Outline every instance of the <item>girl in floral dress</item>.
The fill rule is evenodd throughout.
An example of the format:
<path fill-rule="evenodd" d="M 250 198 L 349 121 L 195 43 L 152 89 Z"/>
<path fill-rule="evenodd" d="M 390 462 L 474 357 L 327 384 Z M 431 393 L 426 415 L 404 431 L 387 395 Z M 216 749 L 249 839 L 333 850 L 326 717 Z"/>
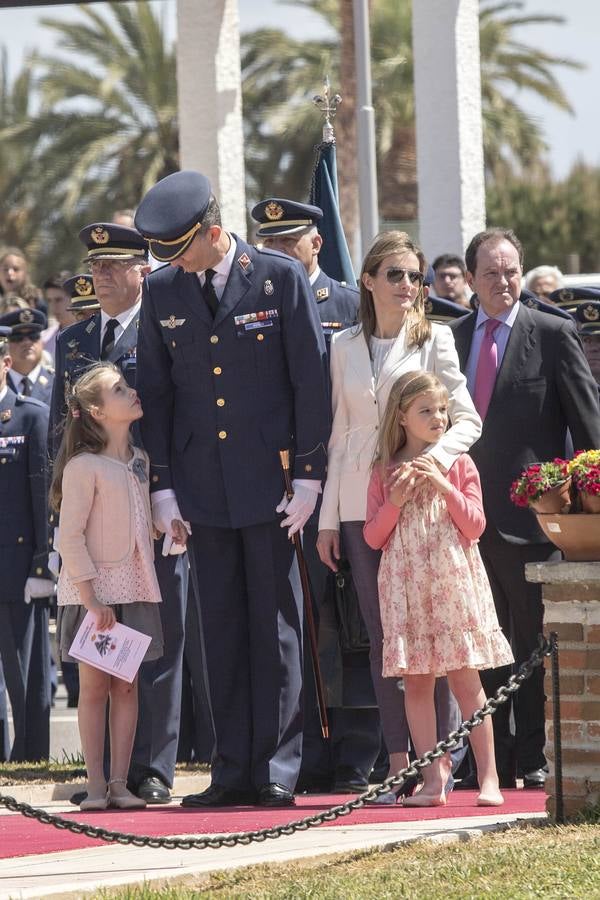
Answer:
<path fill-rule="evenodd" d="M 163 639 L 158 603 L 162 601 L 153 563 L 153 533 L 149 494 L 147 454 L 132 445 L 129 426 L 143 415 L 136 391 L 128 386 L 119 370 L 108 362 L 89 368 L 70 390 L 63 440 L 54 468 L 50 499 L 52 507 L 61 514 L 57 546 L 63 562 L 58 584 L 57 642 L 63 661 L 72 661 L 68 651 L 87 611 L 94 615 L 98 631 L 108 631 L 117 620 L 151 637 L 145 661 L 162 657 Z M 82 810 L 100 810 L 111 806 L 123 809 L 144 808 L 145 801 L 135 796 L 125 787 L 138 715 L 137 677 L 132 684 L 80 662 L 79 729 L 88 778 L 87 797 L 79 804 Z M 109 717 L 111 770 L 108 786 L 103 771 L 104 738 L 107 702 L 110 697 Z M 178 544 L 186 542 L 187 532 L 183 523 L 173 522 Z"/>
<path fill-rule="evenodd" d="M 424 372 L 409 372 L 400 377 L 392 387 L 380 433 L 378 452 L 370 479 L 364 537 L 371 548 L 383 548 L 378 580 L 383 632 L 383 676 L 403 678 L 407 717 L 414 749 L 419 757 L 437 743 L 434 701 L 435 677 L 446 675 L 465 719 L 486 702 L 477 670 L 510 664 L 514 658 L 498 623 L 490 587 L 476 543 L 485 526 L 479 475 L 469 455 L 462 454 L 445 475 L 426 451 L 442 437 L 448 424 L 448 391 L 434 375 Z M 491 719 L 487 717 L 471 734 L 471 745 L 475 756 L 480 790 L 478 805 L 500 805 L 503 801 L 496 772 Z M 406 806 L 434 806 L 446 804 L 444 787 L 451 769 L 448 755 L 423 769 L 423 786 L 419 792 L 403 801 Z"/>

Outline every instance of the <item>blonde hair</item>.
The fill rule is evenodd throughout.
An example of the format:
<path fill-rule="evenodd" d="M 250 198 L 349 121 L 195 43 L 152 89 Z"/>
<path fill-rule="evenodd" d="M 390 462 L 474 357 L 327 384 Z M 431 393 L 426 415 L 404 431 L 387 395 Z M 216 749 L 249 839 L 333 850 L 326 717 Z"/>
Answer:
<path fill-rule="evenodd" d="M 50 505 L 55 511 L 59 511 L 62 499 L 62 480 L 65 467 L 71 458 L 81 453 L 101 453 L 107 446 L 108 436 L 102 425 L 91 414 L 92 407 L 101 407 L 104 376 L 111 372 L 121 377 L 120 371 L 113 363 L 104 362 L 95 364 L 85 371 L 74 384 L 68 383 L 65 388 L 65 395 L 67 410 L 61 444 L 54 465 L 49 497 Z"/>
<path fill-rule="evenodd" d="M 406 373 L 396 380 L 391 389 L 379 433 L 379 438 L 373 465 L 380 464 L 384 471 L 391 463 L 395 455 L 406 443 L 406 435 L 404 427 L 400 421 L 400 414 L 406 413 L 418 396 L 428 392 L 433 392 L 447 398 L 449 393 L 443 384 L 434 374 L 423 371 L 414 371 Z"/>
<path fill-rule="evenodd" d="M 368 345 L 376 325 L 376 316 L 372 292 L 363 284 L 363 275 L 368 274 L 374 277 L 384 259 L 393 254 L 413 253 L 419 261 L 419 270 L 424 277 L 427 271 L 427 262 L 422 250 L 415 244 L 405 232 L 394 230 L 379 233 L 375 238 L 364 259 L 359 280 L 360 293 L 359 320 L 361 331 Z M 423 286 L 421 284 L 414 304 L 407 316 L 407 347 L 415 346 L 421 348 L 431 334 L 431 323 L 425 316 L 425 298 Z"/>

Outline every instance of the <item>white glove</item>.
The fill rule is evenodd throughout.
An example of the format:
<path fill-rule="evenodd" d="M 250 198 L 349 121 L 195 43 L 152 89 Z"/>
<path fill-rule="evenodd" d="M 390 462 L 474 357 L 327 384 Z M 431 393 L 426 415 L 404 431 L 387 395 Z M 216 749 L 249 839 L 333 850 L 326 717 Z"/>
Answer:
<path fill-rule="evenodd" d="M 166 490 L 158 491 L 151 495 L 152 512 L 153 524 L 158 531 L 173 538 L 174 536 L 172 525 L 172 521 L 175 519 L 183 521 L 174 492 L 167 488 Z M 184 523 L 189 533 L 191 533 L 189 523 Z M 163 555 L 166 555 L 163 549 Z"/>
<path fill-rule="evenodd" d="M 162 547 L 162 556 L 165 557 L 169 555 L 179 555 L 185 553 L 187 548 L 186 545 L 175 543 L 170 535 L 165 533 L 164 535 Z M 189 534 L 191 534 L 191 530 L 188 523 L 184 522 Z"/>
<path fill-rule="evenodd" d="M 57 578 L 59 577 L 60 569 L 60 555 L 58 550 L 54 549 L 48 554 L 48 570 Z M 53 539 L 52 546 L 55 548 L 58 546 L 59 534 L 59 527 L 55 527 L 53 533 Z"/>
<path fill-rule="evenodd" d="M 321 488 L 320 481 L 304 479 L 294 479 L 292 483 L 294 494 L 291 500 L 288 500 L 286 493 L 276 509 L 277 513 L 286 512 L 286 518 L 280 523 L 282 528 L 287 527 L 289 538 L 302 529 L 314 511 Z"/>
<path fill-rule="evenodd" d="M 54 596 L 55 586 L 53 581 L 49 579 L 34 577 L 29 577 L 26 582 L 24 592 L 24 600 L 26 604 L 30 603 L 32 598 L 49 597 Z"/>

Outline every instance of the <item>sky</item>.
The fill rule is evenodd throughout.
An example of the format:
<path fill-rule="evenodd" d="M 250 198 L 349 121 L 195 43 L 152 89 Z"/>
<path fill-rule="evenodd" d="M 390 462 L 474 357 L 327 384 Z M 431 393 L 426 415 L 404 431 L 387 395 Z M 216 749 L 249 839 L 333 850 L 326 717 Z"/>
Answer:
<path fill-rule="evenodd" d="M 522 14 L 540 13 L 562 15 L 568 20 L 565 25 L 529 25 L 517 34 L 521 40 L 554 56 L 573 59 L 585 64 L 585 70 L 564 69 L 557 72 L 561 84 L 574 110 L 573 116 L 559 110 L 526 92 L 519 92 L 516 96 L 520 105 L 539 121 L 549 147 L 549 159 L 554 176 L 564 177 L 577 159 L 600 165 L 600 117 L 598 113 L 598 97 L 600 85 L 600 54 L 597 49 L 600 32 L 600 0 L 572 0 L 567 4 L 562 0 L 524 0 Z M 45 54 L 55 51 L 54 37 L 51 31 L 40 26 L 38 22 L 41 16 L 74 20 L 79 14 L 75 6 L 38 6 L 30 2 L 25 9 L 0 9 L 0 41 L 8 50 L 10 72 L 14 74 L 18 69 L 27 51 L 36 48 Z M 323 19 L 306 10 L 283 4 L 275 0 L 238 0 L 242 30 L 278 25 L 298 36 L 307 38 L 324 36 Z M 169 34 L 175 35 L 175 0 L 151 0 L 153 6 L 162 12 Z M 332 86 L 343 94 L 343 87 Z M 101 9 L 104 4 L 98 3 L 93 6 Z"/>

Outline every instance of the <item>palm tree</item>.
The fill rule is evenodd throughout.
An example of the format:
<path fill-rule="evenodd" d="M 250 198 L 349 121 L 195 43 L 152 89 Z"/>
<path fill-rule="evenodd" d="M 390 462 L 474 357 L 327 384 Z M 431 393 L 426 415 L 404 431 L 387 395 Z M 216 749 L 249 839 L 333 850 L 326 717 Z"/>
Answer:
<path fill-rule="evenodd" d="M 319 87 L 324 73 L 329 73 L 333 85 L 343 94 L 345 86 L 339 79 L 341 61 L 339 41 L 300 42 L 276 30 L 259 30 L 244 36 L 242 43 L 247 152 L 254 164 L 248 190 L 265 195 L 279 188 L 298 197 L 306 194 L 307 173 L 311 164 L 311 149 L 319 129 L 308 98 Z M 562 24 L 565 18 L 558 16 L 520 14 L 524 4 L 519 1 L 482 0 L 480 10 L 481 67 L 485 161 L 488 179 L 503 178 L 507 168 L 528 170 L 542 163 L 545 146 L 539 126 L 506 91 L 514 87 L 530 90 L 562 109 L 571 110 L 553 72 L 563 66 L 578 67 L 579 63 L 550 55 L 516 40 L 514 29 L 534 24 Z M 372 76 L 377 128 L 378 168 L 381 214 L 384 219 L 403 222 L 416 218 L 417 190 L 411 28 L 411 5 L 409 0 L 373 0 L 371 18 Z M 302 6 L 322 15 L 328 24 L 340 29 L 340 10 L 349 5 L 343 0 L 286 0 L 286 5 Z M 347 174 L 340 165 L 340 190 Z"/>
<path fill-rule="evenodd" d="M 115 208 L 134 207 L 150 185 L 178 168 L 176 65 L 174 47 L 168 47 L 161 23 L 148 3 L 140 1 L 129 4 L 111 2 L 109 17 L 86 5 L 80 5 L 83 22 L 72 23 L 43 19 L 42 24 L 58 33 L 62 56 L 38 58 L 40 110 L 34 118 L 3 130 L 1 137 L 10 144 L 35 146 L 34 158 L 39 176 L 36 185 L 39 218 L 44 224 L 45 239 L 40 250 L 38 269 L 52 258 L 52 267 L 74 265 L 82 250 L 73 238 L 83 223 L 99 219 L 110 219 Z"/>

